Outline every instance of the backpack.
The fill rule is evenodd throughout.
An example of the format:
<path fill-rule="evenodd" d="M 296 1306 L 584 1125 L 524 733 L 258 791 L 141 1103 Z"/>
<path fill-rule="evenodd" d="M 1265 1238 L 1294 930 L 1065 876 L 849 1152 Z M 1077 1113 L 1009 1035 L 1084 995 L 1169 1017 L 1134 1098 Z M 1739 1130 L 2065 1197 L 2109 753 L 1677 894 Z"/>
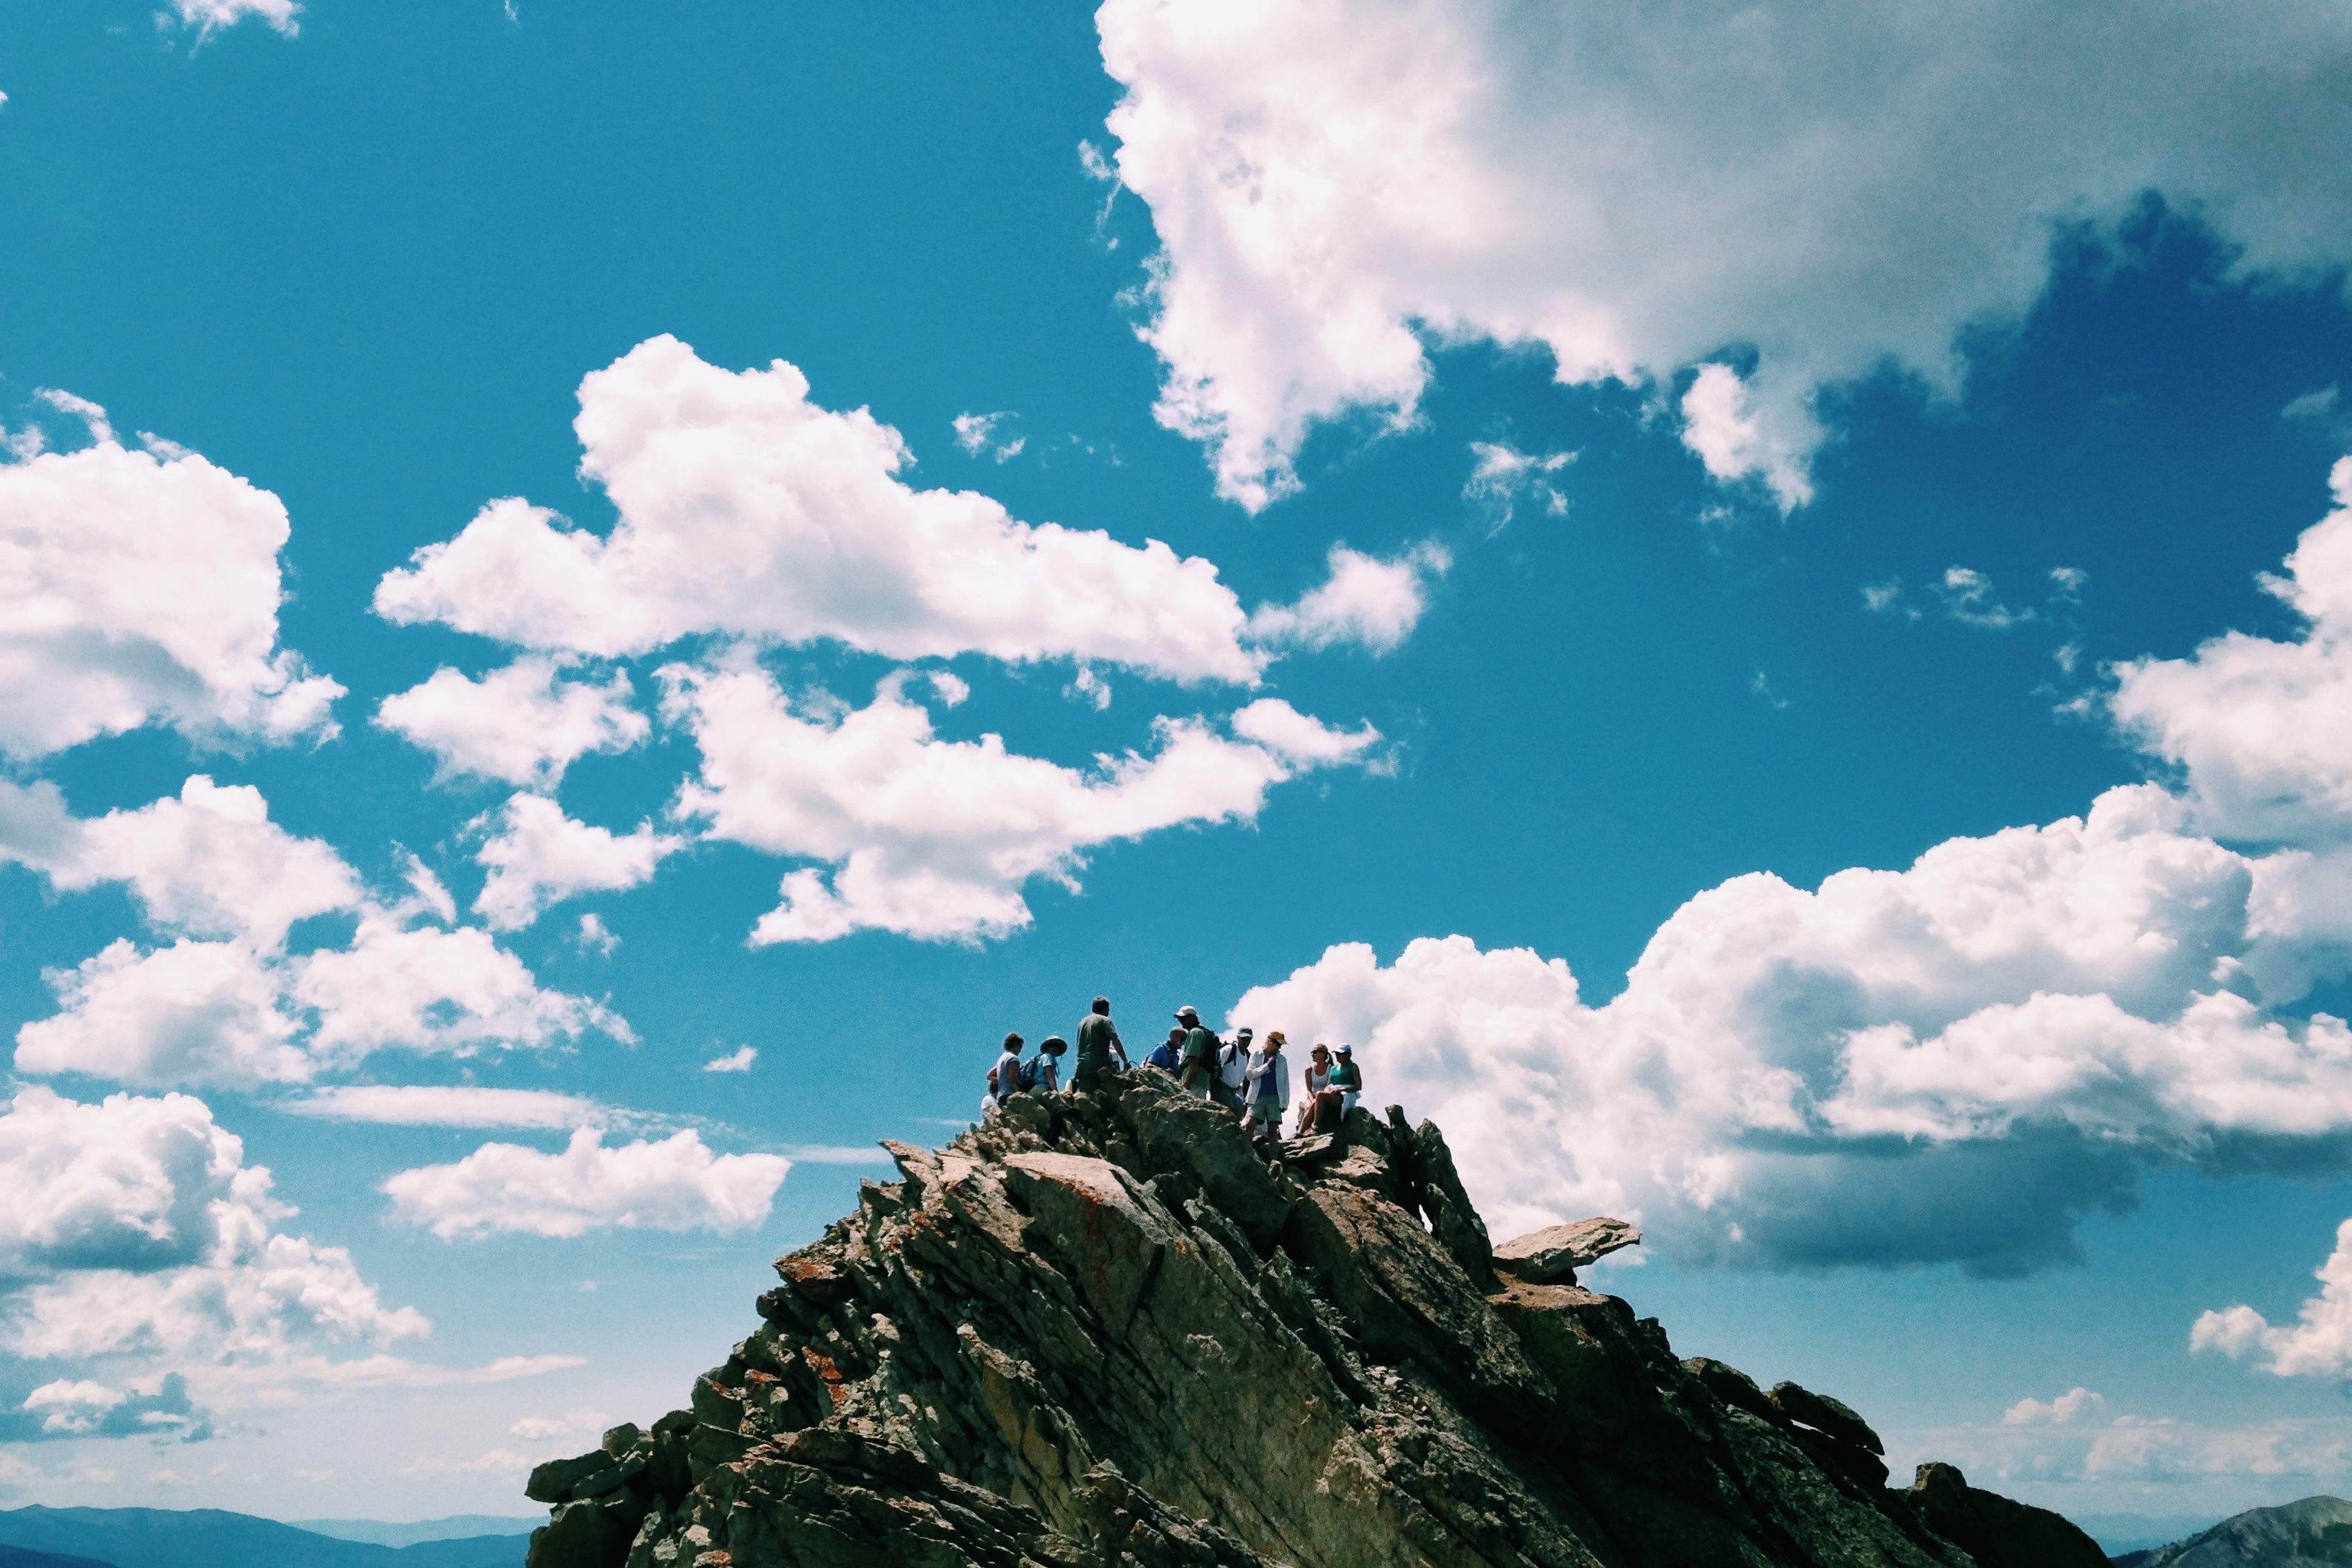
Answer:
<path fill-rule="evenodd" d="M 1034 1090 L 1039 1083 L 1042 1067 L 1046 1059 L 1042 1050 L 1038 1055 L 1021 1063 L 1016 1074 L 1020 1092 L 1030 1092 Z"/>

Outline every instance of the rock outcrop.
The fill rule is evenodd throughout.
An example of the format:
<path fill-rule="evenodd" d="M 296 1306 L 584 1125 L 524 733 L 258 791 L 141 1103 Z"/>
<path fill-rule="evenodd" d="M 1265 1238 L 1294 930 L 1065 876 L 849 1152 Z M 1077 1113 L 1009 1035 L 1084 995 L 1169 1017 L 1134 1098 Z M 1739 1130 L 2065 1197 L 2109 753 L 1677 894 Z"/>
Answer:
<path fill-rule="evenodd" d="M 609 1434 L 597 1452 L 541 1467 L 528 1490 L 555 1511 L 531 1548 L 530 1568 L 1236 1568 L 1428 1564 L 1608 1568 L 2092 1566 L 2105 1558 L 2063 1519 L 1977 1490 L 1942 1466 L 1908 1491 L 1888 1490 L 1877 1436 L 1845 1405 L 1785 1383 L 1768 1393 L 1722 1363 L 1677 1360 L 1660 1324 L 1612 1296 L 1506 1270 L 1433 1124 L 1353 1112 L 1339 1134 L 1253 1148 L 1233 1119 L 1146 1068 L 1049 1108 L 1026 1095 L 939 1152 L 887 1143 L 903 1179 L 863 1185 L 858 1210 L 776 1266 L 782 1282 L 758 1299 L 761 1326 L 696 1384 L 689 1409 Z"/>

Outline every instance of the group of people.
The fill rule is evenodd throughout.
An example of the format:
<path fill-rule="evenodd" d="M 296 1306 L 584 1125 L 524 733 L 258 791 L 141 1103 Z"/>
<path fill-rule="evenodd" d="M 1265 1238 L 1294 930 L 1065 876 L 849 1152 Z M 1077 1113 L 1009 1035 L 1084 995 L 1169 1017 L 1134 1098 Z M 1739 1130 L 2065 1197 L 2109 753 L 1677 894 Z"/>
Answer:
<path fill-rule="evenodd" d="M 1195 1007 L 1177 1008 L 1167 1038 L 1147 1054 L 1140 1066 L 1168 1073 L 1182 1089 L 1239 1114 L 1246 1134 L 1278 1137 L 1293 1102 L 1285 1034 L 1271 1029 L 1261 1043 L 1250 1027 L 1242 1027 L 1227 1041 L 1204 1026 Z M 1055 1135 L 1066 1112 L 1054 1097 L 1090 1089 L 1103 1076 L 1135 1070 L 1110 1016 L 1108 998 L 1097 996 L 1077 1029 L 1076 1058 L 1066 1087 L 1060 1066 L 1071 1045 L 1058 1035 L 1042 1040 L 1034 1056 L 1024 1058 L 1025 1040 L 1019 1033 L 1007 1034 L 987 1078 L 983 1120 L 1015 1092 L 1045 1097 Z M 1362 1093 L 1362 1077 L 1349 1044 L 1333 1049 L 1318 1042 L 1311 1047 L 1293 1136 L 1337 1129 Z"/>

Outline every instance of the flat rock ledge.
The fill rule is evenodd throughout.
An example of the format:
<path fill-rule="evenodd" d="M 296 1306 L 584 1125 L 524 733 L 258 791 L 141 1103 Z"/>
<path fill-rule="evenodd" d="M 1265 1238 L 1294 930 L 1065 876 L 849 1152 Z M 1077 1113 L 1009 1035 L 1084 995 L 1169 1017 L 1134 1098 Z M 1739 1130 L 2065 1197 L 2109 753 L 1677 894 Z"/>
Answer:
<path fill-rule="evenodd" d="M 1433 1564 L 1445 1568 L 2096 1567 L 2105 1557 L 2066 1520 L 1972 1488 L 1949 1466 L 1924 1467 L 1912 1488 L 1890 1489 L 1876 1434 L 1845 1405 L 1785 1383 L 1768 1392 L 1722 1362 L 1676 1359 L 1658 1321 L 1566 1279 L 1621 1232 L 1493 1247 L 1435 1125 L 1355 1110 L 1337 1135 L 1253 1147 L 1234 1120 L 1144 1068 L 1075 1098 L 1053 1143 L 1045 1104 L 1024 1095 L 940 1151 L 887 1143 L 902 1179 L 862 1186 L 858 1209 L 776 1266 L 782 1282 L 758 1298 L 759 1326 L 651 1428 L 616 1427 L 594 1452 L 540 1467 L 526 1489 L 553 1511 L 530 1548 L 529 1568 L 1332 1568 Z"/>

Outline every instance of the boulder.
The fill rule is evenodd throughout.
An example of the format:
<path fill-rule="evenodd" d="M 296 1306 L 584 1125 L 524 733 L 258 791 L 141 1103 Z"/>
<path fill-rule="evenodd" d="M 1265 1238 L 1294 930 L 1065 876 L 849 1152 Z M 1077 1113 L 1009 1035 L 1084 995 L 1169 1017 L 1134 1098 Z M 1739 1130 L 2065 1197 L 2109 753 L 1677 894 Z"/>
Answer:
<path fill-rule="evenodd" d="M 2096 1542 L 2063 1516 L 1969 1486 L 1957 1467 L 1933 1462 L 1917 1468 L 1913 1486 L 1904 1495 L 1927 1528 L 1968 1552 L 1980 1568 L 2104 1568 L 2109 1559 Z"/>
<path fill-rule="evenodd" d="M 1625 1221 L 1605 1217 L 1594 1217 L 1538 1230 L 1493 1247 L 1492 1258 L 1495 1268 L 1532 1283 L 1573 1282 L 1573 1271 L 1622 1247 L 1640 1244 L 1641 1229 Z"/>
<path fill-rule="evenodd" d="M 1876 1433 L 1852 1408 L 1831 1397 L 1815 1394 L 1790 1381 L 1775 1384 L 1767 1396 L 1776 1409 L 1789 1419 L 1811 1427 L 1836 1441 L 1860 1447 L 1874 1455 L 1884 1456 L 1885 1447 Z"/>

